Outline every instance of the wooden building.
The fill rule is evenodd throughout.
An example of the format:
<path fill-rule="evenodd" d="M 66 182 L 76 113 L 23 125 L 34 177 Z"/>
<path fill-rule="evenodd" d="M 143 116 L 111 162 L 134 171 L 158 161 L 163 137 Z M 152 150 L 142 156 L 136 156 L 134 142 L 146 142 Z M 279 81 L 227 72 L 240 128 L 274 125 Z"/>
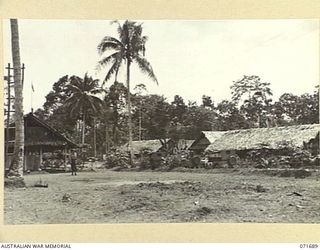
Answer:
<path fill-rule="evenodd" d="M 43 155 L 46 153 L 52 153 L 58 151 L 62 152 L 62 156 L 66 157 L 68 151 L 72 148 L 76 148 L 78 146 L 76 144 L 62 134 L 46 123 L 37 118 L 32 112 L 24 116 L 24 122 L 25 140 L 24 144 L 25 148 L 24 153 L 25 153 L 24 162 L 24 171 L 34 171 L 38 170 L 42 166 L 43 160 Z M 13 129 L 8 130 L 9 138 L 8 151 L 6 155 L 6 168 L 10 165 L 11 159 L 14 147 L 15 130 Z M 5 128 L 5 134 L 7 139 L 7 132 Z M 9 126 L 14 128 L 14 123 Z M 65 164 L 66 159 L 65 157 L 64 162 Z"/>

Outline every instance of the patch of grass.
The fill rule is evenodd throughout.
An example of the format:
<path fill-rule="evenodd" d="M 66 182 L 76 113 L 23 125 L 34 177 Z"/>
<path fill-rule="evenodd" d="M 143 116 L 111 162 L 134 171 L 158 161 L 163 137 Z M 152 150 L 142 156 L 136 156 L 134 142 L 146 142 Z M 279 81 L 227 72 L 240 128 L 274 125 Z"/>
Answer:
<path fill-rule="evenodd" d="M 8 188 L 25 188 L 26 186 L 24 179 L 21 177 L 8 177 L 10 178 L 5 178 L 4 181 L 4 186 Z"/>

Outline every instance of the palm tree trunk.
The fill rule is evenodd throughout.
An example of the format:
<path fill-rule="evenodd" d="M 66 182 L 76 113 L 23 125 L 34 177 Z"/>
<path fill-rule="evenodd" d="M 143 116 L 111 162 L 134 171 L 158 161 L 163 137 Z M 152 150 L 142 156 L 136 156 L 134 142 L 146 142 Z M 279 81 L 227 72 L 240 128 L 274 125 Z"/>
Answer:
<path fill-rule="evenodd" d="M 130 87 L 130 60 L 128 57 L 127 62 L 127 82 L 128 100 L 128 121 L 129 139 L 129 143 L 130 161 L 131 165 L 133 165 L 133 156 L 132 139 L 132 127 L 131 110 L 131 104 Z"/>
<path fill-rule="evenodd" d="M 11 29 L 11 36 L 12 56 L 14 71 L 14 83 L 15 99 L 14 103 L 15 109 L 15 143 L 14 152 L 11 164 L 10 163 L 9 175 L 17 177 L 23 177 L 24 153 L 24 128 L 23 105 L 23 89 L 21 75 L 21 62 L 20 57 L 19 38 L 18 23 L 17 19 L 10 19 Z"/>

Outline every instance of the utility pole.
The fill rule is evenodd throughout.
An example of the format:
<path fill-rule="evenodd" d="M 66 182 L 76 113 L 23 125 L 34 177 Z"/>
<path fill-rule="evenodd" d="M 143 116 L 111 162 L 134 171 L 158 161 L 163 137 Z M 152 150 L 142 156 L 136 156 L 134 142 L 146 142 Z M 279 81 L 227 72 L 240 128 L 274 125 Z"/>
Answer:
<path fill-rule="evenodd" d="M 142 101 L 140 101 L 140 105 L 139 116 L 139 141 L 143 140 L 142 139 Z"/>

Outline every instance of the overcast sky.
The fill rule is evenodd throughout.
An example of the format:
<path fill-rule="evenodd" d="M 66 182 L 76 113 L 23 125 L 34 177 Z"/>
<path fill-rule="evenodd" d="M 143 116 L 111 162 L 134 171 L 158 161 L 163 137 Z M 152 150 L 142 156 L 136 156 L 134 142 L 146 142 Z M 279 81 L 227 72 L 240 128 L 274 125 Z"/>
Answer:
<path fill-rule="evenodd" d="M 159 87 L 144 75 L 134 65 L 132 70 L 131 83 L 132 89 L 135 85 L 144 83 L 150 93 L 164 94 L 171 102 L 174 95 L 179 93 L 186 101 L 191 100 L 201 103 L 202 94 L 210 95 L 217 102 L 230 97 L 230 85 L 236 80 L 241 79 L 243 75 L 259 75 L 263 81 L 270 82 L 276 100 L 282 93 L 289 92 L 296 94 L 311 93 L 319 82 L 319 20 L 228 20 L 196 21 L 169 21 L 165 20 L 151 21 L 143 20 L 143 32 L 149 39 L 146 45 L 146 57 L 152 65 L 159 82 Z M 31 81 L 34 85 L 33 102 L 34 109 L 41 107 L 54 82 L 64 75 L 77 75 L 82 77 L 86 72 L 96 78 L 102 78 L 107 69 L 101 72 L 96 72 L 95 68 L 99 59 L 97 51 L 97 46 L 104 36 L 117 36 L 116 25 L 111 25 L 109 20 L 23 20 L 19 19 L 19 23 L 21 58 L 26 65 L 24 91 L 24 111 L 29 113 L 31 102 Z M 9 20 L 4 20 L 4 63 L 11 62 L 10 32 Z M 125 82 L 124 69 L 119 80 Z"/>

